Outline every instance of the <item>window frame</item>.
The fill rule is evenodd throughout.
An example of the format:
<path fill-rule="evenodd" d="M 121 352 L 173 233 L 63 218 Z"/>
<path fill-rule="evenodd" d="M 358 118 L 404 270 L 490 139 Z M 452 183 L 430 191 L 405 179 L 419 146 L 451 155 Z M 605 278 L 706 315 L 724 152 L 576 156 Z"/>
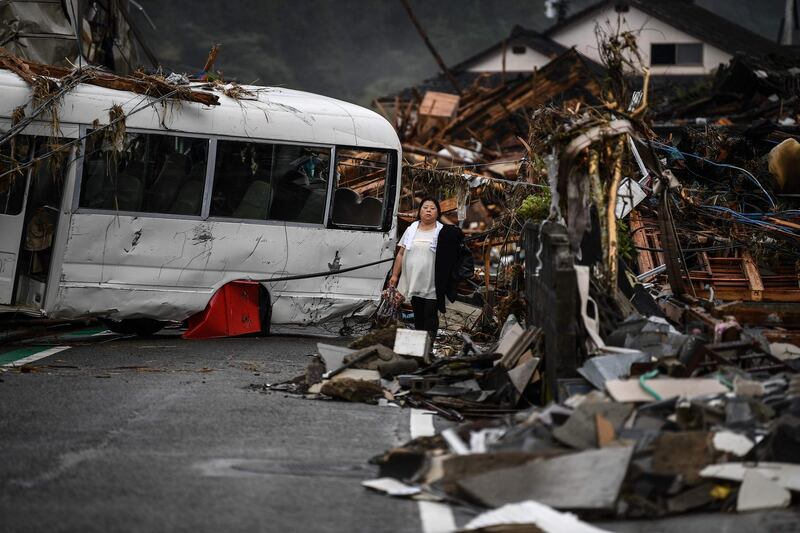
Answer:
<path fill-rule="evenodd" d="M 396 199 L 398 180 L 396 176 L 399 162 L 398 149 L 350 145 L 337 145 L 281 139 L 243 137 L 169 130 L 156 130 L 132 127 L 126 128 L 126 132 L 143 134 L 162 135 L 205 139 L 209 142 L 201 215 L 183 215 L 137 211 L 121 211 L 83 207 L 79 206 L 83 180 L 83 172 L 86 150 L 87 134 L 94 127 L 82 123 L 79 127 L 79 135 L 82 139 L 79 144 L 80 154 L 75 160 L 75 184 L 70 205 L 70 213 L 83 215 L 106 214 L 144 218 L 238 223 L 271 226 L 288 226 L 311 227 L 357 231 L 388 232 L 392 226 L 392 215 Z M 210 216 L 210 205 L 215 175 L 218 141 L 299 146 L 327 150 L 330 155 L 324 217 L 321 223 L 298 222 L 277 220 L 246 219 Z M 384 184 L 384 200 L 381 223 L 375 226 L 336 224 L 331 220 L 335 182 L 335 167 L 339 149 L 380 152 L 388 155 L 386 182 Z"/>
<path fill-rule="evenodd" d="M 705 51 L 705 47 L 703 42 L 668 42 L 660 43 L 651 42 L 649 60 L 651 67 L 701 67 L 704 65 Z M 653 47 L 657 46 L 669 46 L 673 47 L 674 57 L 675 58 L 673 63 L 653 63 Z M 699 62 L 679 62 L 678 58 L 679 56 L 678 51 L 681 46 L 700 46 L 700 57 Z"/>
<path fill-rule="evenodd" d="M 23 169 L 23 175 L 15 178 L 15 181 L 21 179 L 23 185 L 21 189 L 21 193 L 19 209 L 16 213 L 9 213 L 0 211 L 0 216 L 11 217 L 17 217 L 23 214 L 26 210 L 29 188 L 30 188 L 31 174 L 34 164 Z M 16 135 L 23 135 L 32 137 L 31 147 L 29 147 L 30 152 L 27 158 L 23 163 L 27 164 L 36 155 L 34 155 L 36 147 L 35 138 L 38 136 L 23 132 Z M 0 123 L 0 132 L 5 133 L 3 126 Z"/>
<path fill-rule="evenodd" d="M 381 219 L 379 224 L 374 226 L 349 224 L 337 224 L 333 222 L 331 217 L 335 190 L 335 172 L 331 179 L 326 218 L 328 228 L 332 229 L 355 230 L 378 232 L 386 232 L 390 230 L 392 225 L 392 217 L 397 189 L 397 181 L 396 177 L 397 169 L 398 153 L 396 149 L 346 145 L 336 145 L 334 152 L 334 159 L 330 169 L 334 173 L 340 150 L 374 151 L 387 154 L 387 167 L 384 185 L 384 196 Z"/>
<path fill-rule="evenodd" d="M 206 204 L 209 176 L 209 171 L 212 158 L 211 151 L 212 143 L 215 147 L 214 137 L 210 135 L 190 132 L 174 131 L 151 130 L 140 128 L 126 128 L 126 133 L 161 135 L 177 137 L 199 138 L 208 140 L 208 154 L 206 163 L 207 167 L 204 182 L 204 191 L 200 215 L 184 215 L 165 213 L 158 213 L 146 211 L 129 211 L 80 207 L 80 197 L 83 186 L 83 169 L 89 130 L 94 128 L 89 125 L 81 125 L 79 130 L 81 139 L 80 147 L 81 151 L 80 157 L 76 158 L 76 166 L 75 189 L 73 195 L 71 212 L 77 214 L 110 214 L 135 217 L 194 220 L 205 220 L 204 214 L 207 213 Z"/>
<path fill-rule="evenodd" d="M 228 217 L 210 216 L 210 204 L 212 189 L 207 189 L 209 194 L 208 201 L 204 197 L 204 208 L 205 220 L 216 222 L 228 222 L 267 225 L 286 225 L 325 228 L 325 221 L 328 219 L 332 192 L 332 184 L 334 165 L 329 164 L 329 169 L 326 192 L 325 212 L 321 223 L 299 222 L 270 219 L 265 220 L 257 219 L 247 219 Z M 325 149 L 329 150 L 331 164 L 334 161 L 334 146 L 326 144 L 284 140 L 276 140 L 257 138 L 246 138 L 230 136 L 214 136 L 214 167 L 211 167 L 211 180 L 207 187 L 213 187 L 214 172 L 216 164 L 216 141 L 230 141 L 246 143 L 299 146 L 304 147 Z"/>

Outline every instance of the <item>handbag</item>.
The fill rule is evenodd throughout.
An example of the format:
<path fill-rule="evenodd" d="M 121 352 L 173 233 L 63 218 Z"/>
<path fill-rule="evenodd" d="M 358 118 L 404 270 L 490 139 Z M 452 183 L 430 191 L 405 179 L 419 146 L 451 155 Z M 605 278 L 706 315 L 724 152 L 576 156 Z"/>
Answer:
<path fill-rule="evenodd" d="M 389 325 L 400 320 L 401 316 L 400 307 L 401 300 L 398 296 L 396 288 L 390 286 L 382 292 L 381 300 L 376 313 L 376 321 L 379 326 L 384 326 Z"/>

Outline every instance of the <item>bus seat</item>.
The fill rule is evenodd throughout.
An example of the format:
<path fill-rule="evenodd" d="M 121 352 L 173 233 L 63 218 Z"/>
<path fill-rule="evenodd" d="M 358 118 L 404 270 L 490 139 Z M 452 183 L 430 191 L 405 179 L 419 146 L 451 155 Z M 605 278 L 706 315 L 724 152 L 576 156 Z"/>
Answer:
<path fill-rule="evenodd" d="M 297 222 L 318 223 L 322 223 L 325 209 L 326 191 L 324 188 L 312 188 L 305 204 L 296 219 Z"/>
<path fill-rule="evenodd" d="M 377 226 L 381 224 L 381 217 L 383 209 L 383 202 L 379 199 L 375 197 L 365 197 L 362 201 L 359 207 L 359 214 L 358 218 L 361 224 L 371 226 Z"/>
<path fill-rule="evenodd" d="M 355 191 L 351 189 L 342 187 L 343 188 L 337 188 L 334 194 L 334 199 L 332 215 L 332 222 L 339 224 L 358 224 L 356 219 L 357 211 L 357 207 L 361 196 Z"/>
<path fill-rule="evenodd" d="M 103 175 L 102 195 L 103 199 L 102 205 L 96 207 L 104 209 L 126 211 L 141 211 L 145 190 L 144 183 L 141 179 L 144 169 L 144 165 L 129 162 L 107 165 L 104 161 L 103 166 L 108 166 Z M 124 165 L 124 170 L 118 169 Z"/>
<path fill-rule="evenodd" d="M 144 185 L 142 180 L 136 176 L 123 172 L 118 175 L 116 182 L 116 189 L 112 192 L 110 208 L 121 211 L 140 211 L 141 209 L 144 196 Z"/>
<path fill-rule="evenodd" d="M 270 186 L 266 181 L 256 180 L 249 185 L 239 204 L 233 213 L 233 218 L 251 219 L 266 220 L 270 209 Z"/>
<path fill-rule="evenodd" d="M 83 189 L 81 193 L 83 198 L 82 205 L 88 208 L 96 208 L 98 209 L 106 207 L 106 199 L 104 192 L 106 181 L 111 179 L 106 175 L 107 167 L 104 158 L 100 158 L 86 162 L 84 169 L 84 176 L 82 180 L 82 187 Z"/>
<path fill-rule="evenodd" d="M 182 185 L 175 200 L 172 204 L 168 213 L 173 214 L 189 215 L 200 216 L 203 198 L 204 182 L 199 180 L 189 180 Z"/>
<path fill-rule="evenodd" d="M 171 153 L 167 157 L 161 170 L 158 176 L 148 191 L 149 201 L 147 207 L 149 211 L 161 213 L 168 211 L 175 200 L 182 184 L 187 176 L 186 170 L 189 161 L 187 156 L 179 153 Z"/>

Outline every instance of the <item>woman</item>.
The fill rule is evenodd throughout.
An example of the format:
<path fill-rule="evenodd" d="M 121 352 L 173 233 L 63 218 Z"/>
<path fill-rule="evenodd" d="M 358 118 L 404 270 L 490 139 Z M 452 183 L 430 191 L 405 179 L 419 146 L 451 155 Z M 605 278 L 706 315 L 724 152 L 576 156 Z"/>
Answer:
<path fill-rule="evenodd" d="M 452 302 L 455 298 L 455 288 L 456 276 L 453 274 L 458 265 L 458 255 L 463 234 L 456 226 L 442 224 L 439 220 L 441 212 L 439 202 L 434 197 L 426 197 L 421 202 L 417 215 L 417 221 L 411 224 L 400 239 L 398 252 L 389 283 L 405 299 L 410 299 L 414 313 L 415 329 L 428 331 L 435 338 L 439 323 L 438 311 L 445 312 L 444 296 L 447 295 Z"/>

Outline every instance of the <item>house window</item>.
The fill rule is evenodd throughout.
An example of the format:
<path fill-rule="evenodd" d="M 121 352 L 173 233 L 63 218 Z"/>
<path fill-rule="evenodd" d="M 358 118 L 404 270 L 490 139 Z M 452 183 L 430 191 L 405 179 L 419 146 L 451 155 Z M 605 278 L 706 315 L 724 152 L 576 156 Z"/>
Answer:
<path fill-rule="evenodd" d="M 526 53 L 526 47 L 522 45 L 514 45 L 516 46 L 512 46 L 512 53 L 516 55 L 521 55 Z"/>
<path fill-rule="evenodd" d="M 687 66 L 698 65 L 702 65 L 703 61 L 703 43 L 660 43 L 651 45 L 650 61 L 652 66 L 682 65 Z"/>

